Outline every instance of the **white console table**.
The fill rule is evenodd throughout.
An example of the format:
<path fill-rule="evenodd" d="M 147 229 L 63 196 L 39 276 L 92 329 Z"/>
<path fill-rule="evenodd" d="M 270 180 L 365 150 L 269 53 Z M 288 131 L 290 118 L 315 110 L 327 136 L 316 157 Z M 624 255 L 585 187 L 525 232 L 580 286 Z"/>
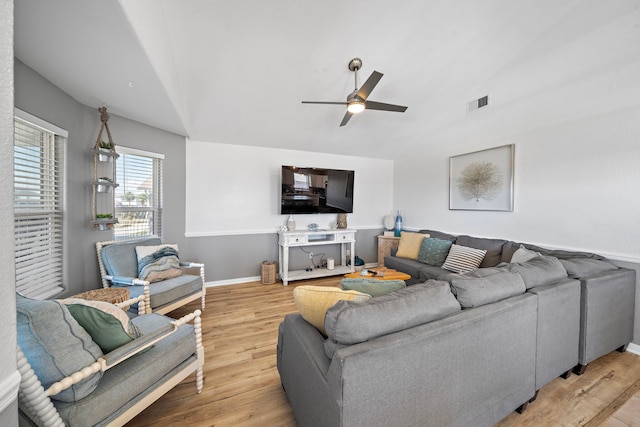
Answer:
<path fill-rule="evenodd" d="M 289 281 L 345 274 L 355 271 L 354 261 L 355 259 L 355 230 L 343 229 L 333 229 L 331 230 L 303 231 L 281 231 L 278 233 L 279 257 L 279 274 L 284 286 L 288 285 Z M 289 271 L 289 249 L 293 247 L 325 245 L 331 244 L 341 244 L 341 265 L 335 264 L 334 269 L 330 270 L 326 268 L 315 268 L 311 271 L 303 270 L 297 270 Z M 350 265 L 346 263 L 347 256 L 346 251 L 350 246 Z"/>

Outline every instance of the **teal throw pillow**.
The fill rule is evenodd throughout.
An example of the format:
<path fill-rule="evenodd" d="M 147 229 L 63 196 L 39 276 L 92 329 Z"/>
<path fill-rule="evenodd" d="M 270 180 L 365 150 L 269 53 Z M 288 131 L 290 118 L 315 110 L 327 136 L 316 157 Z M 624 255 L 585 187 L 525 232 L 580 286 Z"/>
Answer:
<path fill-rule="evenodd" d="M 425 238 L 420 249 L 417 260 L 421 263 L 437 267 L 441 267 L 445 261 L 451 247 L 453 241 L 434 238 Z"/>
<path fill-rule="evenodd" d="M 343 290 L 352 290 L 367 294 L 374 297 L 386 294 L 406 287 L 404 280 L 381 280 L 369 278 L 343 278 L 341 281 L 341 286 Z"/>
<path fill-rule="evenodd" d="M 142 335 L 137 326 L 130 322 L 126 313 L 121 309 L 112 304 L 106 302 L 94 301 L 72 298 L 58 301 L 66 305 L 73 318 L 87 331 L 94 341 L 102 350 L 106 354 L 117 348 L 130 342 Z"/>

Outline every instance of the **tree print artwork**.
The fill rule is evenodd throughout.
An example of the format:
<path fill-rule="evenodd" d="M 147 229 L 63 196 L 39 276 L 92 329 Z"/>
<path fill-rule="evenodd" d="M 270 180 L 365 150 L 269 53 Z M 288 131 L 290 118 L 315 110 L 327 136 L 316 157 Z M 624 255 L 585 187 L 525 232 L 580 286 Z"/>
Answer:
<path fill-rule="evenodd" d="M 482 199 L 490 201 L 500 195 L 504 177 L 502 172 L 494 163 L 487 161 L 478 161 L 470 164 L 461 171 L 460 175 L 457 179 L 457 185 L 461 196 L 466 200 L 474 200 L 478 202 Z"/>

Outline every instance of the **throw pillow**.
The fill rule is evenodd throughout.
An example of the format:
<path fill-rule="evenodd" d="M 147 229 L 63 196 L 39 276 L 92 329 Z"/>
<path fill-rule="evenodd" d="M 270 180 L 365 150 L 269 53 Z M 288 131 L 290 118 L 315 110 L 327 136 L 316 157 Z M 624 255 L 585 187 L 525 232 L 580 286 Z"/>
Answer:
<path fill-rule="evenodd" d="M 451 271 L 459 273 L 464 273 L 472 271 L 478 268 L 482 262 L 487 251 L 485 250 L 476 249 L 458 245 L 452 244 L 451 248 L 442 268 Z"/>
<path fill-rule="evenodd" d="M 100 347 L 104 353 L 108 353 L 117 348 L 132 341 L 141 336 L 141 332 L 133 323 L 129 322 L 129 318 L 123 310 L 107 302 L 86 300 L 77 298 L 69 298 L 62 300 L 57 300 L 66 305 L 69 311 L 74 318 L 89 334 L 92 338 Z"/>
<path fill-rule="evenodd" d="M 406 285 L 403 280 L 381 280 L 369 278 L 343 278 L 341 281 L 341 288 L 344 290 L 353 290 L 376 297 L 382 295 L 404 288 Z"/>
<path fill-rule="evenodd" d="M 322 334 L 326 335 L 324 324 L 326 311 L 337 302 L 341 300 L 347 300 L 359 302 L 371 299 L 370 295 L 351 290 L 345 290 L 335 287 L 331 287 L 306 285 L 296 287 L 293 291 L 294 302 L 299 312 L 306 321 L 316 327 Z"/>
<path fill-rule="evenodd" d="M 428 234 L 409 232 L 402 231 L 401 234 L 397 252 L 396 256 L 400 257 L 405 258 L 416 260 L 422 244 L 423 239 L 430 236 Z"/>
<path fill-rule="evenodd" d="M 18 344 L 45 389 L 49 387 L 54 383 L 94 363 L 98 358 L 103 356 L 101 349 L 71 315 L 65 305 L 55 301 L 45 300 L 35 300 L 17 295 L 17 338 Z M 50 398 L 65 402 L 74 402 L 85 397 L 95 390 L 102 377 L 102 372 L 98 372 Z"/>
<path fill-rule="evenodd" d="M 540 253 L 527 249 L 524 245 L 520 245 L 520 246 L 513 254 L 510 262 L 515 263 L 523 263 L 529 261 L 529 260 L 541 255 Z"/>
<path fill-rule="evenodd" d="M 138 263 L 138 278 L 151 282 L 157 282 L 182 275 L 178 255 L 178 246 L 174 244 L 166 244 L 154 246 L 135 246 Z"/>
<path fill-rule="evenodd" d="M 450 240 L 445 240 L 428 237 L 423 239 L 417 259 L 421 263 L 433 266 L 440 267 L 445 261 L 451 247 L 452 243 Z"/>

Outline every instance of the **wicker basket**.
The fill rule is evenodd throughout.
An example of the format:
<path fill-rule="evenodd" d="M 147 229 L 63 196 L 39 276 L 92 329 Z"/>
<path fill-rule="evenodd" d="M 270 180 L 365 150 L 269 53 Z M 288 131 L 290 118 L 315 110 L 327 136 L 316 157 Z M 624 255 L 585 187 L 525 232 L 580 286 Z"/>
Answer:
<path fill-rule="evenodd" d="M 264 260 L 261 265 L 261 284 L 271 284 L 276 283 L 277 277 L 277 264 L 275 261 L 269 262 Z"/>

